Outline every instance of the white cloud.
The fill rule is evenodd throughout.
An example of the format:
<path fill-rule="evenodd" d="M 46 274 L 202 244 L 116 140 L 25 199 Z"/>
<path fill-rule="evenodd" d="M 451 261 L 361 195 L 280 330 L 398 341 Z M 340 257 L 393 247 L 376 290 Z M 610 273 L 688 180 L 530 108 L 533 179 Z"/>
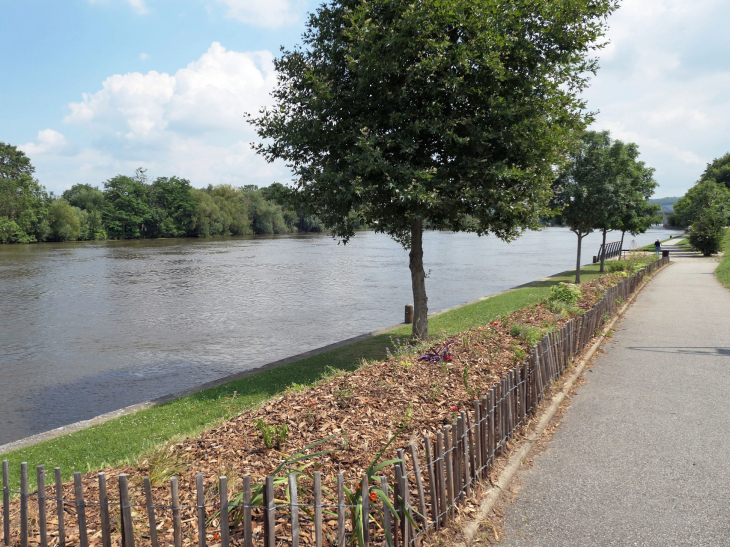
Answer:
<path fill-rule="evenodd" d="M 262 105 L 270 103 L 269 94 L 276 82 L 272 53 L 267 51 L 242 53 L 227 50 L 216 41 L 202 57 L 172 75 L 150 71 L 146 75 L 138 72 L 112 75 L 102 83 L 102 89 L 94 93 L 84 93 L 82 102 L 70 104 L 71 113 L 63 120 L 68 123 L 82 125 L 95 134 L 117 139 L 122 137 L 131 143 L 157 139 L 168 133 L 197 136 L 213 131 L 233 131 L 254 136 L 244 118 L 244 112 L 256 112 Z"/>
<path fill-rule="evenodd" d="M 298 0 L 265 0 L 216 0 L 227 7 L 226 17 L 238 20 L 244 23 L 270 28 L 276 28 L 297 23 L 304 13 L 304 3 Z"/>
<path fill-rule="evenodd" d="M 585 95 L 590 110 L 600 110 L 594 128 L 609 129 L 616 138 L 637 142 L 642 153 L 641 159 L 657 169 L 655 177 L 660 184 L 656 196 L 682 195 L 697 179 L 704 169 L 706 163 L 728 151 L 730 139 L 730 98 L 725 91 L 730 85 L 730 37 L 723 26 L 730 16 L 730 4 L 723 0 L 634 0 L 624 2 L 620 10 L 611 17 L 609 36 L 611 43 L 600 55 L 601 68 Z"/>
<path fill-rule="evenodd" d="M 291 174 L 280 164 L 268 164 L 251 150 L 250 142 L 258 138 L 243 116 L 245 112 L 256 113 L 262 106 L 271 104 L 270 92 L 277 83 L 272 54 L 268 51 L 244 52 L 229 51 L 216 42 L 199 58 L 173 74 L 154 71 L 112 75 L 103 81 L 99 90 L 83 94 L 81 101 L 68 104 L 70 112 L 64 119 L 77 133 L 81 133 L 91 144 L 73 159 L 48 154 L 38 160 L 32 158 L 49 189 L 60 191 L 77 182 L 100 183 L 118 173 L 132 173 L 137 166 L 147 167 L 151 176 L 177 175 L 189 178 L 195 186 L 224 183 L 267 185 L 274 181 L 288 182 Z M 39 134 L 38 144 L 30 143 L 26 146 L 38 146 L 52 139 L 49 133 L 43 142 Z"/>
<path fill-rule="evenodd" d="M 140 60 L 144 61 L 150 57 L 151 56 L 144 52 L 143 52 L 139 54 L 139 56 Z"/>
<path fill-rule="evenodd" d="M 67 149 L 68 145 L 67 141 L 63 134 L 49 128 L 38 132 L 37 138 L 37 142 L 30 142 L 19 146 L 28 156 L 34 156 L 52 153 L 59 153 Z"/>

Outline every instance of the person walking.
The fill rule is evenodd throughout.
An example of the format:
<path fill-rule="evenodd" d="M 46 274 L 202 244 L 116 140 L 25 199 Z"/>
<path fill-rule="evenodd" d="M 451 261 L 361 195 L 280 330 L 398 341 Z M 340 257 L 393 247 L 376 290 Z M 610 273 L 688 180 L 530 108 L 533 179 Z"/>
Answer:
<path fill-rule="evenodd" d="M 661 247 L 661 243 L 659 239 L 657 239 L 654 244 L 655 248 L 656 256 L 660 256 Z"/>

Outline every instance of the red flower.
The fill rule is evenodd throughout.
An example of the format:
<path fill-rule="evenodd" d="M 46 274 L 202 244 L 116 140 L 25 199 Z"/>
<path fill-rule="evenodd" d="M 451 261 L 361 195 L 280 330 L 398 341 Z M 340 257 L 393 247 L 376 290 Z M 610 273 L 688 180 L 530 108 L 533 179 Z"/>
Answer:
<path fill-rule="evenodd" d="M 356 488 L 358 489 L 356 490 L 361 490 L 361 484 L 358 483 Z"/>
<path fill-rule="evenodd" d="M 452 358 L 450 354 L 446 354 L 445 359 L 447 361 L 451 361 L 452 359 Z"/>
<path fill-rule="evenodd" d="M 371 492 L 369 497 L 371 502 L 375 502 L 377 498 L 377 496 L 375 492 Z"/>
<path fill-rule="evenodd" d="M 453 406 L 452 405 L 451 410 L 455 412 L 459 410 L 457 406 Z"/>

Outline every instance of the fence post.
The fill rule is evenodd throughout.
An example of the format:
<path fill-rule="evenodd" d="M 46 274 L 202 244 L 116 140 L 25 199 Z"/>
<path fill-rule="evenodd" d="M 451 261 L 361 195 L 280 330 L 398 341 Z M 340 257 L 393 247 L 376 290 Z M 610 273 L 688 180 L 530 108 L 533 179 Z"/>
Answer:
<path fill-rule="evenodd" d="M 434 467 L 431 444 L 431 439 L 428 435 L 424 435 L 424 440 L 425 456 L 427 461 L 429 476 L 429 489 L 431 497 L 431 512 L 434 523 L 437 530 L 439 529 L 439 520 L 438 516 L 439 512 L 438 507 L 438 488 L 436 480 L 436 475 Z"/>
<path fill-rule="evenodd" d="M 60 467 L 56 467 L 54 470 L 55 474 L 55 489 L 57 505 L 57 514 L 59 538 L 59 547 L 65 547 L 65 529 L 64 520 L 63 497 L 63 487 Z"/>
<path fill-rule="evenodd" d="M 36 467 L 37 477 L 37 495 L 39 518 L 39 527 L 40 543 L 41 547 L 47 547 L 47 532 L 46 509 L 45 482 L 45 467 L 42 465 Z"/>
<path fill-rule="evenodd" d="M 290 503 L 291 529 L 292 537 L 292 547 L 299 547 L 299 534 L 300 536 L 299 524 L 298 493 L 296 479 L 296 475 L 293 473 L 288 476 L 288 484 Z"/>
<path fill-rule="evenodd" d="M 264 511 L 264 543 L 266 547 L 275 547 L 276 543 L 275 536 L 275 506 L 273 484 L 273 477 L 269 475 L 266 477 L 263 495 Z"/>
<path fill-rule="evenodd" d="M 337 477 L 337 490 L 338 510 L 337 515 L 338 519 L 337 524 L 338 547 L 345 547 L 346 542 L 345 523 L 345 506 L 344 483 L 344 478 L 342 473 L 339 473 Z"/>
<path fill-rule="evenodd" d="M 315 541 L 315 547 L 322 547 L 322 503 L 321 480 L 321 472 L 315 470 L 314 475 L 314 507 Z"/>
<path fill-rule="evenodd" d="M 27 462 L 21 462 L 21 474 L 20 503 L 21 505 L 20 510 L 21 526 L 20 533 L 21 547 L 28 547 L 28 491 L 27 468 Z"/>
<path fill-rule="evenodd" d="M 151 547 L 158 547 L 158 542 L 156 526 L 156 520 L 150 481 L 149 477 L 143 477 L 146 500 L 148 520 L 149 522 Z M 220 517 L 223 518 L 223 512 Z M 108 518 L 108 510 L 107 512 L 107 520 Z"/>
<path fill-rule="evenodd" d="M 227 477 L 222 475 L 219 479 L 220 511 L 220 515 L 221 543 L 222 547 L 229 547 L 230 540 L 229 527 L 229 507 L 228 492 Z"/>
<path fill-rule="evenodd" d="M 124 533 L 123 538 L 123 543 L 122 547 L 134 547 L 134 531 L 132 519 L 130 498 L 129 497 L 127 474 L 121 473 L 118 477 L 120 496 L 120 509 L 122 517 L 122 528 Z"/>
<path fill-rule="evenodd" d="M 79 538 L 81 547 L 88 547 L 88 540 L 86 522 L 85 503 L 83 491 L 82 476 L 81 472 L 75 472 L 74 477 L 75 497 L 79 531 Z"/>
<path fill-rule="evenodd" d="M 105 472 L 100 472 L 98 475 L 99 497 L 99 505 L 101 526 L 102 538 L 102 547 L 111 547 L 111 541 L 110 524 L 108 502 L 108 493 L 107 489 L 106 476 Z M 157 547 L 155 542 L 151 547 Z M 155 531 L 155 540 L 156 538 L 156 529 Z"/>
<path fill-rule="evenodd" d="M 198 547 L 206 547 L 206 535 L 205 512 L 205 503 L 203 479 L 202 473 L 196 473 L 196 496 L 197 506 L 198 536 L 199 534 L 198 543 Z"/>
<path fill-rule="evenodd" d="M 171 497 L 171 502 L 173 518 L 173 529 L 174 547 L 182 547 L 182 524 L 180 510 L 178 483 L 177 477 L 170 477 Z"/>
<path fill-rule="evenodd" d="M 425 497 L 421 474 L 419 467 L 419 462 L 417 454 L 417 449 L 414 443 L 409 443 L 417 484 L 421 512 L 424 531 L 428 528 L 428 515 L 426 507 Z"/>
<path fill-rule="evenodd" d="M 252 527 L 251 504 L 251 498 L 250 475 L 243 476 L 243 496 L 244 540 L 244 547 L 252 547 L 253 543 L 252 536 Z"/>

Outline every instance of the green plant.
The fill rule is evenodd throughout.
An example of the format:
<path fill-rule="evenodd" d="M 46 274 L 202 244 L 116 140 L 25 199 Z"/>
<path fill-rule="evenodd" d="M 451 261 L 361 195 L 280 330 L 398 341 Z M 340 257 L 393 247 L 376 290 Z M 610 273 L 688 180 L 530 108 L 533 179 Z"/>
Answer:
<path fill-rule="evenodd" d="M 337 404 L 340 408 L 344 409 L 349 407 L 354 394 L 347 383 L 341 387 L 336 388 L 333 393 Z"/>
<path fill-rule="evenodd" d="M 396 520 L 400 521 L 399 516 L 388 497 L 388 493 L 383 491 L 380 487 L 380 483 L 376 476 L 385 467 L 403 462 L 400 458 L 379 462 L 383 455 L 404 429 L 401 427 L 389 440 L 387 444 L 373 457 L 364 473 L 366 487 L 364 492 L 361 482 L 354 488 L 344 487 L 345 496 L 350 509 L 350 515 L 353 533 L 353 543 L 357 543 L 358 547 L 363 547 L 365 543 L 364 538 L 364 516 L 363 495 L 372 501 L 379 498 Z M 390 546 L 394 545 L 389 530 L 385 526 L 386 545 Z M 408 512 L 404 511 L 405 515 L 408 521 L 417 529 L 417 525 Z"/>
<path fill-rule="evenodd" d="M 429 399 L 432 404 L 436 402 L 441 394 L 443 389 L 441 385 L 439 384 L 434 384 L 430 386 L 429 391 Z"/>
<path fill-rule="evenodd" d="M 147 473 L 150 479 L 151 484 L 155 486 L 162 485 L 171 477 L 180 474 L 186 467 L 185 462 L 178 456 L 173 443 L 168 442 L 147 452 L 142 458 L 142 466 L 146 461 L 147 467 Z"/>
<path fill-rule="evenodd" d="M 522 348 L 518 346 L 515 346 L 514 351 L 513 361 L 513 365 L 516 365 L 523 362 L 526 358 L 526 351 Z"/>
<path fill-rule="evenodd" d="M 404 412 L 402 420 L 399 423 L 397 427 L 400 430 L 404 430 L 409 428 L 411 421 L 413 417 L 413 404 L 409 402 L 409 405 Z"/>
<path fill-rule="evenodd" d="M 582 296 L 580 287 L 575 284 L 561 282 L 551 287 L 547 300 L 559 301 L 568 304 L 574 304 L 578 302 Z"/>
<path fill-rule="evenodd" d="M 286 443 L 289 429 L 286 423 L 284 423 L 278 426 L 275 425 L 271 426 L 265 423 L 263 419 L 257 419 L 255 424 L 260 434 L 265 447 L 269 449 L 274 448 L 278 449 Z"/>
<path fill-rule="evenodd" d="M 310 402 L 307 408 L 306 423 L 310 425 L 314 423 L 314 416 L 313 412 L 314 404 L 313 402 Z"/>
<path fill-rule="evenodd" d="M 621 260 L 616 261 L 611 261 L 607 263 L 608 272 L 613 273 L 622 271 L 626 270 L 631 266 L 628 262 Z"/>
<path fill-rule="evenodd" d="M 274 489 L 282 485 L 288 484 L 289 475 L 294 474 L 297 478 L 297 491 L 304 495 L 303 487 L 298 480 L 313 481 L 307 472 L 308 468 L 314 466 L 316 462 L 309 460 L 338 451 L 337 449 L 316 452 L 309 454 L 305 453 L 317 446 L 334 439 L 336 436 L 331 436 L 306 446 L 299 452 L 285 458 L 270 474 L 273 478 Z M 243 520 L 244 514 L 243 501 L 243 492 L 231 497 L 229 504 L 229 516 L 234 527 L 239 525 Z M 263 494 L 265 483 L 259 483 L 251 486 L 251 506 L 263 506 Z M 287 488 L 286 493 L 286 499 L 274 500 L 275 503 L 288 504 L 290 496 Z M 220 509 L 209 518 L 210 521 L 221 518 Z M 323 491 L 332 498 L 330 490 L 323 486 Z M 306 464 L 298 466 L 293 465 L 307 460 Z"/>

